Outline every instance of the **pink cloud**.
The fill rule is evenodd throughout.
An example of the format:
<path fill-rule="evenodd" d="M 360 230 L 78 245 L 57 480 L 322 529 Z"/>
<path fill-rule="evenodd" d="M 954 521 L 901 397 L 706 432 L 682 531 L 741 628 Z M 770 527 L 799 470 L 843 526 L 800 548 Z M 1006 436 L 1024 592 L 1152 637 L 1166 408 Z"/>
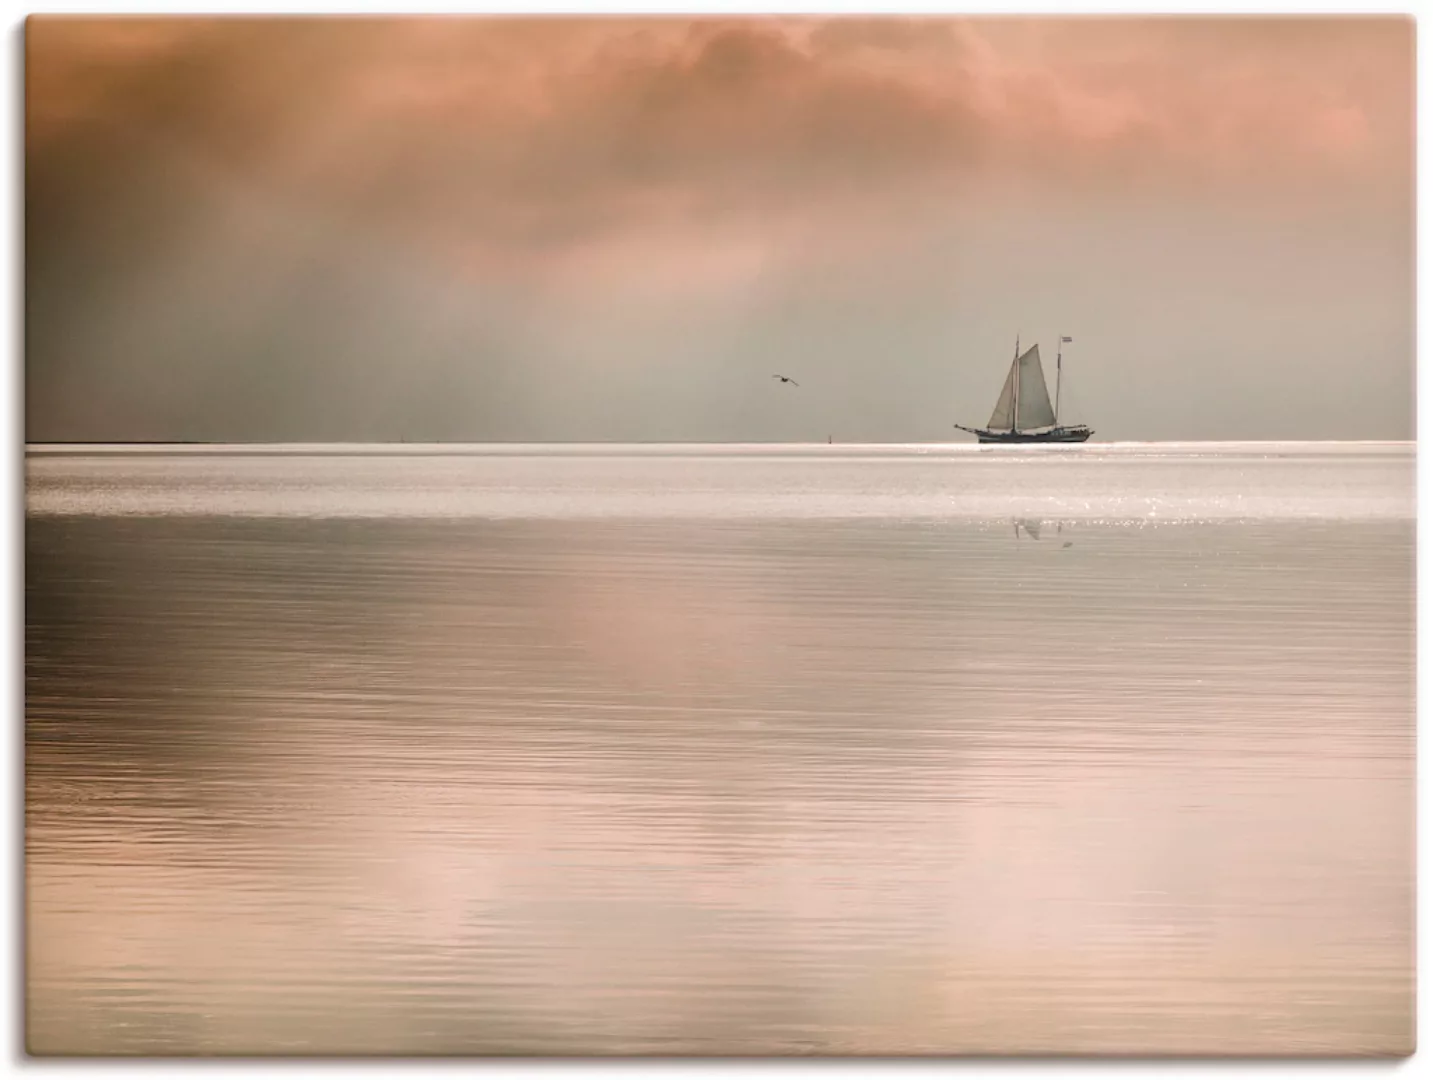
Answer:
<path fill-rule="evenodd" d="M 1411 194 L 1412 23 L 1402 19 L 536 20 L 29 20 L 27 140 L 41 194 L 87 171 L 109 176 L 143 193 L 146 173 L 172 154 L 200 161 L 355 229 L 439 254 L 460 265 L 504 267 L 593 249 L 629 231 L 842 229 L 895 203 L 987 197 L 1003 188 L 1119 199 L 1126 193 L 1221 200 L 1346 198 L 1352 182 L 1366 199 L 1404 204 Z M 102 144 L 123 161 L 96 160 Z"/>

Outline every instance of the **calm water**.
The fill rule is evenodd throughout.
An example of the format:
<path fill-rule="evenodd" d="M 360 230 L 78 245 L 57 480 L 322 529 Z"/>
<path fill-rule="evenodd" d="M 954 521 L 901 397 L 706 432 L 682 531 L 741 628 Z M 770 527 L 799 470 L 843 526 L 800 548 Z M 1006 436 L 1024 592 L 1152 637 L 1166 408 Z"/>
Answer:
<path fill-rule="evenodd" d="M 486 1053 L 1407 1052 L 1413 1040 L 1413 446 L 1248 444 L 979 451 L 969 447 L 555 447 L 34 452 L 27 455 L 27 1037 L 36 1053 Z"/>

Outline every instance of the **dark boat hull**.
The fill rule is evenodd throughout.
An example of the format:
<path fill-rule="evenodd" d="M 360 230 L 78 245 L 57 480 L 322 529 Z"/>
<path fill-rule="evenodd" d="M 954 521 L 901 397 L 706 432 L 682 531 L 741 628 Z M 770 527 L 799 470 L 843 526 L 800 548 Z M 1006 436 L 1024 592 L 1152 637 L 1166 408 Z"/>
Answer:
<path fill-rule="evenodd" d="M 1037 432 L 992 431 L 980 429 L 966 429 L 977 435 L 978 442 L 984 444 L 1006 444 L 1015 445 L 1056 443 L 1061 444 L 1082 443 L 1088 440 L 1093 433 L 1091 429 L 1079 425 L 1079 427 L 1059 427 Z"/>

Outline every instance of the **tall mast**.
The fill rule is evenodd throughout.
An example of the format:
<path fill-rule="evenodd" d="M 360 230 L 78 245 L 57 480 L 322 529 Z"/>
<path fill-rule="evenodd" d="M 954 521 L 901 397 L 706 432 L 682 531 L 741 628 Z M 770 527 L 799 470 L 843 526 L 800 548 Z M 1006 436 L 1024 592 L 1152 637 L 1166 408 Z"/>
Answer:
<path fill-rule="evenodd" d="M 1060 336 L 1057 351 L 1057 391 L 1055 403 L 1055 425 L 1059 426 L 1059 411 L 1060 387 L 1062 368 L 1061 369 L 1062 348 L 1063 344 L 1072 342 L 1072 338 L 1064 336 Z"/>
<path fill-rule="evenodd" d="M 1011 433 L 1017 431 L 1018 419 L 1020 380 L 1020 372 L 1018 366 L 1020 353 L 1019 348 L 1019 336 L 1017 331 L 1017 336 L 1014 359 L 1012 363 L 1013 383 L 1013 394 L 1011 420 Z"/>
<path fill-rule="evenodd" d="M 1059 427 L 1059 411 L 1060 389 L 1062 369 L 1061 363 L 1062 359 L 1062 348 L 1065 338 L 1061 335 L 1057 349 L 1057 388 L 1054 413 L 1055 427 Z"/>

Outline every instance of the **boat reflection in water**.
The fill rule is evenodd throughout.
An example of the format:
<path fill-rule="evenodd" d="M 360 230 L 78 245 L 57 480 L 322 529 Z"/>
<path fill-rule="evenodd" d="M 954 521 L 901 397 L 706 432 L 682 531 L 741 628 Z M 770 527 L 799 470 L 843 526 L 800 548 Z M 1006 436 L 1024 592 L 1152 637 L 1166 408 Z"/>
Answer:
<path fill-rule="evenodd" d="M 1048 523 L 1038 519 L 1013 518 L 1012 523 L 1017 541 L 1021 538 L 1022 532 L 1031 539 L 1037 541 L 1041 540 L 1041 530 L 1046 527 Z M 1055 530 L 1057 535 L 1063 535 L 1063 522 L 1055 522 Z M 1073 541 L 1066 540 L 1060 547 L 1068 548 L 1073 546 Z"/>

